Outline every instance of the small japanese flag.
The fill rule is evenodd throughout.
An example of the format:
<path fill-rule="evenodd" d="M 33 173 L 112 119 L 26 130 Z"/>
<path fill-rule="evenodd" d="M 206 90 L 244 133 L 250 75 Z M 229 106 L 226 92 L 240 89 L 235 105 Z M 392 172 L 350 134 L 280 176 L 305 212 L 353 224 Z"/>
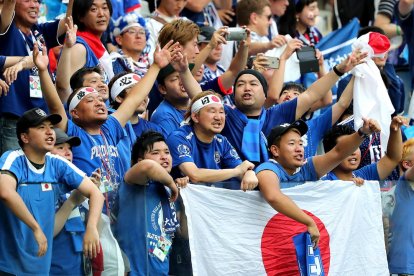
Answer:
<path fill-rule="evenodd" d="M 52 189 L 52 184 L 48 183 L 43 183 L 41 184 L 42 190 L 43 191 L 51 191 Z"/>

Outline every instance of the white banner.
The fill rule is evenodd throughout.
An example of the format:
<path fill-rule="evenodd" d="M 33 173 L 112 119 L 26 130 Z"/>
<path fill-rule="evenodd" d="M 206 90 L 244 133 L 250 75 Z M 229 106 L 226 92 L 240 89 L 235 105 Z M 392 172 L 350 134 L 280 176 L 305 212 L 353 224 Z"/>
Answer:
<path fill-rule="evenodd" d="M 189 238 L 194 275 L 299 275 L 292 237 L 297 234 L 306 231 L 306 227 L 273 210 L 257 191 L 247 192 L 193 185 L 181 190 L 188 222 Z M 366 181 L 361 188 L 350 182 L 330 181 L 309 182 L 289 189 L 283 189 L 284 193 L 294 200 L 298 206 L 310 214 L 317 223 L 321 234 L 320 249 L 325 275 L 389 275 L 383 235 L 380 189 L 378 183 L 373 181 Z"/>

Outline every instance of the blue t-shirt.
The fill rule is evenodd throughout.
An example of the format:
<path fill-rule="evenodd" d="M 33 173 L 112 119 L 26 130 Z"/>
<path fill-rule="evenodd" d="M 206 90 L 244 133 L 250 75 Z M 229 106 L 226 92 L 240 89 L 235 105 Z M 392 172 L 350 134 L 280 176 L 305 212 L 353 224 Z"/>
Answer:
<path fill-rule="evenodd" d="M 244 127 L 246 126 L 247 122 L 242 119 L 240 115 L 240 111 L 234 109 L 226 105 L 225 104 L 226 122 L 225 126 L 221 134 L 227 138 L 231 145 L 233 145 L 241 159 L 246 161 L 246 158 L 241 151 Z M 270 108 L 266 112 L 266 116 L 265 121 L 262 128 L 262 132 L 264 136 L 268 136 L 272 128 L 284 123 L 291 123 L 295 121 L 297 102 L 297 98 L 282 104 L 276 105 Z M 268 161 L 266 160 L 261 160 L 261 162 Z"/>
<path fill-rule="evenodd" d="M 157 125 L 163 129 L 163 133 L 169 135 L 173 131 L 179 128 L 183 121 L 184 121 L 184 117 L 186 110 L 181 110 L 177 109 L 173 106 L 167 101 L 163 100 L 153 113 L 150 120 Z"/>
<path fill-rule="evenodd" d="M 395 189 L 395 207 L 392 215 L 390 219 L 390 225 L 391 241 L 388 254 L 388 262 L 390 273 L 401 274 L 414 274 L 414 260 L 413 256 L 414 252 L 414 218 L 412 214 L 414 207 L 414 192 L 409 182 L 408 182 L 403 175 L 398 182 Z"/>
<path fill-rule="evenodd" d="M 217 134 L 214 137 L 212 143 L 204 143 L 197 138 L 191 126 L 186 125 L 170 134 L 167 141 L 173 160 L 173 168 L 185 162 L 193 162 L 198 168 L 213 169 L 219 169 L 234 168 L 239 165 L 241 161 L 237 153 L 233 147 L 224 136 Z"/>
<path fill-rule="evenodd" d="M 122 182 L 123 178 L 122 172 L 126 171 L 129 167 L 123 169 L 123 165 L 117 145 L 125 137 L 124 129 L 120 124 L 117 119 L 110 115 L 109 115 L 107 120 L 101 127 L 101 134 L 95 135 L 88 134 L 85 130 L 75 124 L 69 119 L 67 133 L 70 136 L 78 136 L 82 142 L 80 146 L 74 147 L 72 148 L 73 156 L 73 163 L 84 171 L 89 177 L 98 167 L 101 171 L 102 177 L 108 180 L 108 184 L 110 183 L 112 191 L 108 192 L 108 199 L 109 207 L 111 211 L 114 206 L 119 185 Z"/>
<path fill-rule="evenodd" d="M 163 134 L 164 137 L 168 137 L 167 136 L 163 131 L 161 127 L 160 127 L 156 124 L 148 121 L 144 119 L 140 118 L 137 124 L 132 124 L 132 127 L 135 133 L 136 137 L 140 137 L 142 134 L 143 133 L 150 130 L 158 132 L 162 134 Z"/>
<path fill-rule="evenodd" d="M 361 178 L 365 180 L 374 180 L 379 181 L 380 179 L 378 172 L 377 163 L 373 163 L 373 164 L 368 165 L 361 168 L 357 170 L 353 171 L 353 176 Z M 328 173 L 328 174 L 321 178 L 323 180 L 339 180 L 335 174 L 332 171 Z"/>
<path fill-rule="evenodd" d="M 332 107 L 329 107 L 325 112 L 318 116 L 306 122 L 308 126 L 308 132 L 304 135 L 302 137 L 304 147 L 305 159 L 316 155 L 319 142 L 323 139 L 324 135 L 331 129 L 332 125 Z"/>
<path fill-rule="evenodd" d="M 22 70 L 17 76 L 17 78 L 10 87 L 7 96 L 4 95 L 0 97 L 0 117 L 4 113 L 8 113 L 20 116 L 26 111 L 35 107 L 39 107 L 47 112 L 47 106 L 43 98 L 38 98 L 30 97 L 30 92 L 29 79 L 30 75 L 37 75 L 37 70 L 30 69 L 32 70 Z M 33 51 L 33 35 L 27 36 L 20 32 L 13 21 L 5 33 L 0 34 L 0 55 L 7 56 L 27 56 L 30 54 L 27 50 Z M 32 25 L 32 33 L 36 33 L 38 32 L 43 35 L 47 48 L 50 49 L 58 45 L 57 33 L 59 21 L 52 22 Z"/>
<path fill-rule="evenodd" d="M 168 275 L 169 267 L 169 256 L 167 255 L 164 261 L 162 261 L 152 253 L 159 244 L 161 239 L 167 239 L 171 242 L 173 237 L 164 231 L 163 223 L 164 219 L 161 199 L 166 196 L 164 185 L 152 181 L 145 185 L 130 185 L 122 182 L 119 193 L 120 204 L 116 227 L 116 231 L 118 243 L 129 259 L 131 271 L 130 276 L 163 275 Z"/>
<path fill-rule="evenodd" d="M 4 152 L 0 159 L 0 170 L 8 171 L 13 173 L 17 180 L 17 192 L 24 202 L 28 209 L 42 229 L 48 241 L 48 248 L 44 257 L 37 257 L 38 246 L 31 229 L 24 223 L 20 220 L 0 201 L 0 257 L 0 271 L 4 271 L 16 275 L 48 275 L 50 270 L 53 242 L 53 232 L 55 212 L 55 195 L 54 190 L 57 184 L 68 186 L 64 188 L 69 190 L 78 188 L 84 178 L 85 174 L 71 163 L 59 156 L 47 153 L 44 167 L 40 169 L 36 169 L 26 157 L 22 150 Z"/>
<path fill-rule="evenodd" d="M 297 183 L 301 183 L 307 181 L 315 181 L 319 180 L 317 173 L 314 167 L 313 160 L 312 158 L 309 158 L 305 164 L 301 167 L 299 167 L 293 175 L 289 175 L 281 165 L 272 159 L 259 165 L 255 170 L 256 174 L 260 172 L 265 170 L 269 170 L 273 172 L 278 176 L 280 183 L 280 188 L 290 187 L 290 185 L 285 185 L 284 183 L 294 182 Z"/>

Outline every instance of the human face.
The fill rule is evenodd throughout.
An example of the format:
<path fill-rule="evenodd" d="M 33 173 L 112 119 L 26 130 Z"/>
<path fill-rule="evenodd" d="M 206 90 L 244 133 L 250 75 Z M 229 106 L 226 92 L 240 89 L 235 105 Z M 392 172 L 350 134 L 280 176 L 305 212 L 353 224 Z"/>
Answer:
<path fill-rule="evenodd" d="M 289 89 L 282 91 L 282 92 L 277 102 L 280 104 L 281 103 L 297 98 L 300 94 L 300 92 L 295 89 Z"/>
<path fill-rule="evenodd" d="M 64 143 L 56 145 L 55 145 L 53 149 L 51 151 L 52 154 L 55 154 L 60 156 L 66 159 L 70 162 L 74 161 L 73 160 L 73 156 L 70 144 L 68 143 Z"/>
<path fill-rule="evenodd" d="M 179 102 L 186 101 L 190 100 L 189 99 L 188 95 L 183 85 L 182 84 L 181 79 L 178 72 L 174 72 L 165 78 L 164 83 L 163 89 L 161 90 L 164 90 L 164 96 L 167 100 L 173 104 Z"/>
<path fill-rule="evenodd" d="M 271 148 L 272 154 L 277 162 L 282 165 L 283 168 L 291 175 L 300 167 L 304 164 L 304 151 L 303 142 L 301 137 L 298 131 L 293 128 L 282 135 L 279 146 L 274 145 L 273 144 Z"/>
<path fill-rule="evenodd" d="M 106 120 L 108 115 L 107 109 L 105 103 L 103 99 L 99 94 L 95 93 L 90 93 L 83 98 L 79 103 L 75 109 L 73 109 L 71 113 L 73 118 L 82 126 L 94 126 L 103 124 Z"/>
<path fill-rule="evenodd" d="M 146 36 L 145 29 L 140 27 L 130 27 L 116 38 L 117 42 L 121 47 L 123 51 L 127 54 L 131 52 L 132 53 L 141 53 L 145 47 L 146 45 Z"/>
<path fill-rule="evenodd" d="M 160 4 L 159 10 L 160 8 L 166 15 L 171 17 L 178 16 L 184 8 L 187 3 L 187 0 L 162 0 Z"/>
<path fill-rule="evenodd" d="M 149 159 L 157 162 L 158 163 L 169 173 L 171 172 L 172 164 L 172 158 L 168 147 L 166 143 L 161 141 L 159 142 L 155 142 L 150 150 L 146 151 L 144 155 L 144 159 Z"/>
<path fill-rule="evenodd" d="M 212 64 L 216 64 L 221 59 L 223 48 L 222 44 L 218 44 L 210 53 L 206 60 L 206 63 Z"/>
<path fill-rule="evenodd" d="M 355 152 L 346 158 L 339 164 L 338 169 L 344 172 L 351 172 L 357 169 L 358 169 L 359 165 L 361 161 L 361 153 L 359 147 Z"/>
<path fill-rule="evenodd" d="M 54 127 L 50 121 L 47 120 L 34 127 L 28 129 L 27 133 L 21 134 L 21 140 L 26 144 L 24 148 L 29 147 L 35 151 L 39 153 L 45 153 L 53 150 L 54 145 L 56 138 L 55 133 L 53 129 Z"/>
<path fill-rule="evenodd" d="M 84 17 L 79 20 L 85 25 L 86 30 L 98 35 L 102 35 L 106 30 L 108 26 L 110 17 L 110 11 L 106 0 L 94 0 L 92 5 Z"/>
<path fill-rule="evenodd" d="M 16 2 L 15 9 L 15 13 L 17 22 L 27 27 L 31 27 L 33 25 L 37 23 L 40 6 L 39 0 L 17 0 Z"/>
<path fill-rule="evenodd" d="M 105 102 L 109 97 L 109 89 L 104 80 L 103 76 L 96 72 L 92 72 L 84 75 L 83 80 L 83 86 L 86 87 L 91 87 L 98 91 L 99 94 Z"/>
<path fill-rule="evenodd" d="M 146 111 L 149 101 L 149 97 L 146 97 L 140 104 L 136 110 L 136 113 L 141 114 Z"/>
<path fill-rule="evenodd" d="M 319 11 L 318 4 L 316 1 L 308 5 L 305 5 L 302 11 L 303 12 L 298 13 L 297 16 L 299 20 L 299 23 L 306 27 L 311 27 L 315 25 L 316 23 L 316 19 L 319 14 Z"/>
<path fill-rule="evenodd" d="M 195 73 L 194 78 L 195 78 L 197 82 L 201 83 L 201 82 L 203 78 L 204 70 L 204 66 L 206 65 L 202 64 L 200 67 L 200 69 Z"/>
<path fill-rule="evenodd" d="M 200 52 L 199 51 L 197 40 L 197 37 L 194 37 L 194 38 L 186 43 L 183 47 L 183 54 L 186 54 L 188 59 L 189 63 L 194 63 L 196 55 Z"/>
<path fill-rule="evenodd" d="M 210 136 L 214 136 L 215 134 L 219 134 L 223 130 L 225 123 L 225 115 L 223 105 L 218 103 L 214 103 L 202 108 L 198 113 L 192 115 L 192 119 L 194 123 L 194 127 L 198 128 L 200 130 L 204 133 Z"/>
<path fill-rule="evenodd" d="M 289 1 L 287 0 L 272 0 L 270 1 L 271 5 L 271 10 L 272 14 L 279 17 L 285 14 L 286 10 L 289 5 Z"/>
<path fill-rule="evenodd" d="M 258 35 L 263 36 L 267 36 L 268 34 L 269 27 L 271 24 L 271 20 L 272 14 L 270 9 L 268 6 L 264 7 L 264 8 L 262 13 L 257 15 L 257 18 L 254 30 Z"/>
<path fill-rule="evenodd" d="M 261 109 L 263 106 L 266 98 L 264 93 L 263 88 L 260 82 L 254 75 L 250 74 L 244 74 L 240 76 L 236 83 L 234 97 L 235 95 L 235 103 L 236 107 L 243 111 L 247 115 L 255 116 L 260 115 Z"/>

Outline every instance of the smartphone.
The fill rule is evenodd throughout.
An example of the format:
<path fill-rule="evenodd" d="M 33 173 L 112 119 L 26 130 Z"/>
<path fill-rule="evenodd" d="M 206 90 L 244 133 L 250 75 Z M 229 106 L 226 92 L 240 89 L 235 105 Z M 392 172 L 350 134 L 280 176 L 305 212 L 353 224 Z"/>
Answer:
<path fill-rule="evenodd" d="M 228 33 L 226 36 L 226 40 L 229 41 L 241 41 L 247 38 L 247 33 L 245 29 L 238 27 L 234 27 L 232 28 L 228 28 Z"/>
<path fill-rule="evenodd" d="M 273 69 L 277 69 L 279 68 L 280 60 L 280 59 L 276 57 L 266 56 L 265 56 L 267 59 L 269 63 L 270 64 L 266 67 L 269 68 Z"/>

